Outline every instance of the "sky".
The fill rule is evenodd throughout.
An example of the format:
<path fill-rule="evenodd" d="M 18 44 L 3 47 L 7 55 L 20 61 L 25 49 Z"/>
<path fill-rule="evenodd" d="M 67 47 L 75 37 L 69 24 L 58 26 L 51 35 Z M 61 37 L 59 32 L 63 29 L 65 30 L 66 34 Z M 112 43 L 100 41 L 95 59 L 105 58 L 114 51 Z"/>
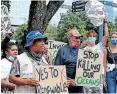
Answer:
<path fill-rule="evenodd" d="M 15 25 L 20 25 L 27 22 L 28 20 L 29 12 L 29 8 L 31 1 L 32 0 L 11 0 L 11 4 L 9 16 L 12 24 Z M 55 14 L 50 22 L 50 24 L 55 25 L 57 25 L 60 19 L 61 12 L 62 13 L 66 13 L 66 12 L 68 9 L 59 8 L 59 9 Z M 72 2 L 77 0 L 65 0 L 64 3 L 64 4 L 68 5 L 72 5 Z M 115 13 L 113 14 L 117 15 L 117 8 L 114 8 Z M 117 4 L 117 0 L 113 0 L 113 2 Z M 47 0 L 47 4 L 48 2 L 48 0 Z M 111 0 L 107 0 L 109 1 Z"/>
<path fill-rule="evenodd" d="M 29 8 L 31 1 L 32 0 L 23 0 L 25 1 L 19 0 L 11 0 L 11 3 L 10 14 L 9 14 L 12 25 L 13 24 L 19 25 L 23 24 L 23 23 L 28 21 L 29 12 Z M 54 16 L 50 22 L 50 24 L 57 24 L 59 22 L 60 18 L 60 13 L 66 13 L 67 9 L 59 8 L 59 9 Z M 71 5 L 73 4 L 71 3 L 75 0 L 65 0 L 64 3 L 64 4 Z M 48 2 L 50 0 L 47 0 L 47 4 Z"/>

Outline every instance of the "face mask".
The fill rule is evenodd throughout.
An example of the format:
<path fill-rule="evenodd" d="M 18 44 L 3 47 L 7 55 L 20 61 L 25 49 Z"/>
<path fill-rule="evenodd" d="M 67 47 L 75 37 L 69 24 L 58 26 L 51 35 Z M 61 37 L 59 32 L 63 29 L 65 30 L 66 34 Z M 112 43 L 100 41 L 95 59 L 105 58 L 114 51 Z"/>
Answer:
<path fill-rule="evenodd" d="M 113 39 L 112 41 L 111 39 L 111 43 L 114 45 L 117 45 L 117 40 Z"/>
<path fill-rule="evenodd" d="M 13 57 L 11 55 L 8 59 L 12 62 L 16 59 Z"/>
<path fill-rule="evenodd" d="M 96 38 L 94 37 L 89 37 L 88 40 L 89 43 L 94 44 L 95 44 Z"/>

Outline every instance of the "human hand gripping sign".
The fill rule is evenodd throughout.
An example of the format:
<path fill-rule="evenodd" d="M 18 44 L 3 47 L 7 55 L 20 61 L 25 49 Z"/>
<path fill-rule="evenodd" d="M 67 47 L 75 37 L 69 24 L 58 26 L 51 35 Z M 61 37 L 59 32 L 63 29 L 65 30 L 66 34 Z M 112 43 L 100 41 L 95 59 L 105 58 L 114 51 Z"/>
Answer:
<path fill-rule="evenodd" d="M 30 86 L 38 86 L 39 84 L 40 83 L 36 80 L 34 79 L 26 79 L 26 84 Z"/>
<path fill-rule="evenodd" d="M 75 81 L 74 79 L 69 79 L 71 80 L 67 80 L 67 83 L 68 87 L 71 86 L 76 86 Z"/>
<path fill-rule="evenodd" d="M 105 79 L 104 81 L 103 79 L 103 87 L 106 88 L 107 86 Z"/>
<path fill-rule="evenodd" d="M 15 88 L 16 85 L 12 83 L 9 83 L 8 88 L 11 89 Z"/>

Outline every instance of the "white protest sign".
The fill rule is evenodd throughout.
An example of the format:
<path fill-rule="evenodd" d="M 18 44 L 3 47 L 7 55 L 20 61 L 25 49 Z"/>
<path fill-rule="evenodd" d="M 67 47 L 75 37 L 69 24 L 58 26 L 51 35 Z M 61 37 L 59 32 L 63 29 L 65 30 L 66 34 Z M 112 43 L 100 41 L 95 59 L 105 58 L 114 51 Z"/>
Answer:
<path fill-rule="evenodd" d="M 39 84 L 37 88 L 37 92 L 40 94 L 41 93 L 46 94 L 50 94 L 54 93 L 52 94 L 64 93 L 68 93 L 67 83 L 66 72 L 66 67 L 64 66 L 38 66 L 40 67 L 36 67 L 36 71 L 35 74 L 36 72 L 36 77 L 35 79 L 39 81 Z"/>
<path fill-rule="evenodd" d="M 101 53 L 95 53 L 80 49 L 79 48 L 78 55 L 78 60 L 77 64 L 76 71 L 75 83 L 79 86 L 84 86 L 97 87 L 101 87 L 102 85 L 102 83 L 103 79 L 102 81 L 103 66 L 103 54 Z"/>
<path fill-rule="evenodd" d="M 67 43 L 56 41 L 50 40 L 48 41 L 48 45 L 49 53 L 50 51 L 52 58 L 53 56 L 52 61 L 53 64 L 55 59 L 55 58 L 58 51 L 61 47 L 67 44 Z"/>
<path fill-rule="evenodd" d="M 85 8 L 86 14 L 90 21 L 94 26 L 99 26 L 103 24 L 103 20 L 105 19 L 107 13 L 106 12 L 105 8 L 103 4 L 97 0 L 90 0 L 86 3 Z"/>
<path fill-rule="evenodd" d="M 1 32 L 6 33 L 11 33 L 10 29 L 11 29 L 10 17 L 9 19 L 8 15 L 8 10 L 7 6 L 3 5 L 1 5 Z"/>

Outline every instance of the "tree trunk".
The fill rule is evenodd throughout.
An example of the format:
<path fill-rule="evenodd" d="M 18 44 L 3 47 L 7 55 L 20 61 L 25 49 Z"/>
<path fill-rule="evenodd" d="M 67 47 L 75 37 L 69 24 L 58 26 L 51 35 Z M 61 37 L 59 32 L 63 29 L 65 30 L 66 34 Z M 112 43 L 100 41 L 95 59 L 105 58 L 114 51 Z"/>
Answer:
<path fill-rule="evenodd" d="M 31 1 L 30 10 L 29 15 L 28 30 L 29 31 L 34 30 L 38 30 L 42 33 L 44 33 L 46 29 L 49 22 L 59 8 L 63 3 L 65 1 L 49 1 L 48 5 L 46 5 L 46 0 L 44 1 L 45 0 L 41 1 Z"/>

